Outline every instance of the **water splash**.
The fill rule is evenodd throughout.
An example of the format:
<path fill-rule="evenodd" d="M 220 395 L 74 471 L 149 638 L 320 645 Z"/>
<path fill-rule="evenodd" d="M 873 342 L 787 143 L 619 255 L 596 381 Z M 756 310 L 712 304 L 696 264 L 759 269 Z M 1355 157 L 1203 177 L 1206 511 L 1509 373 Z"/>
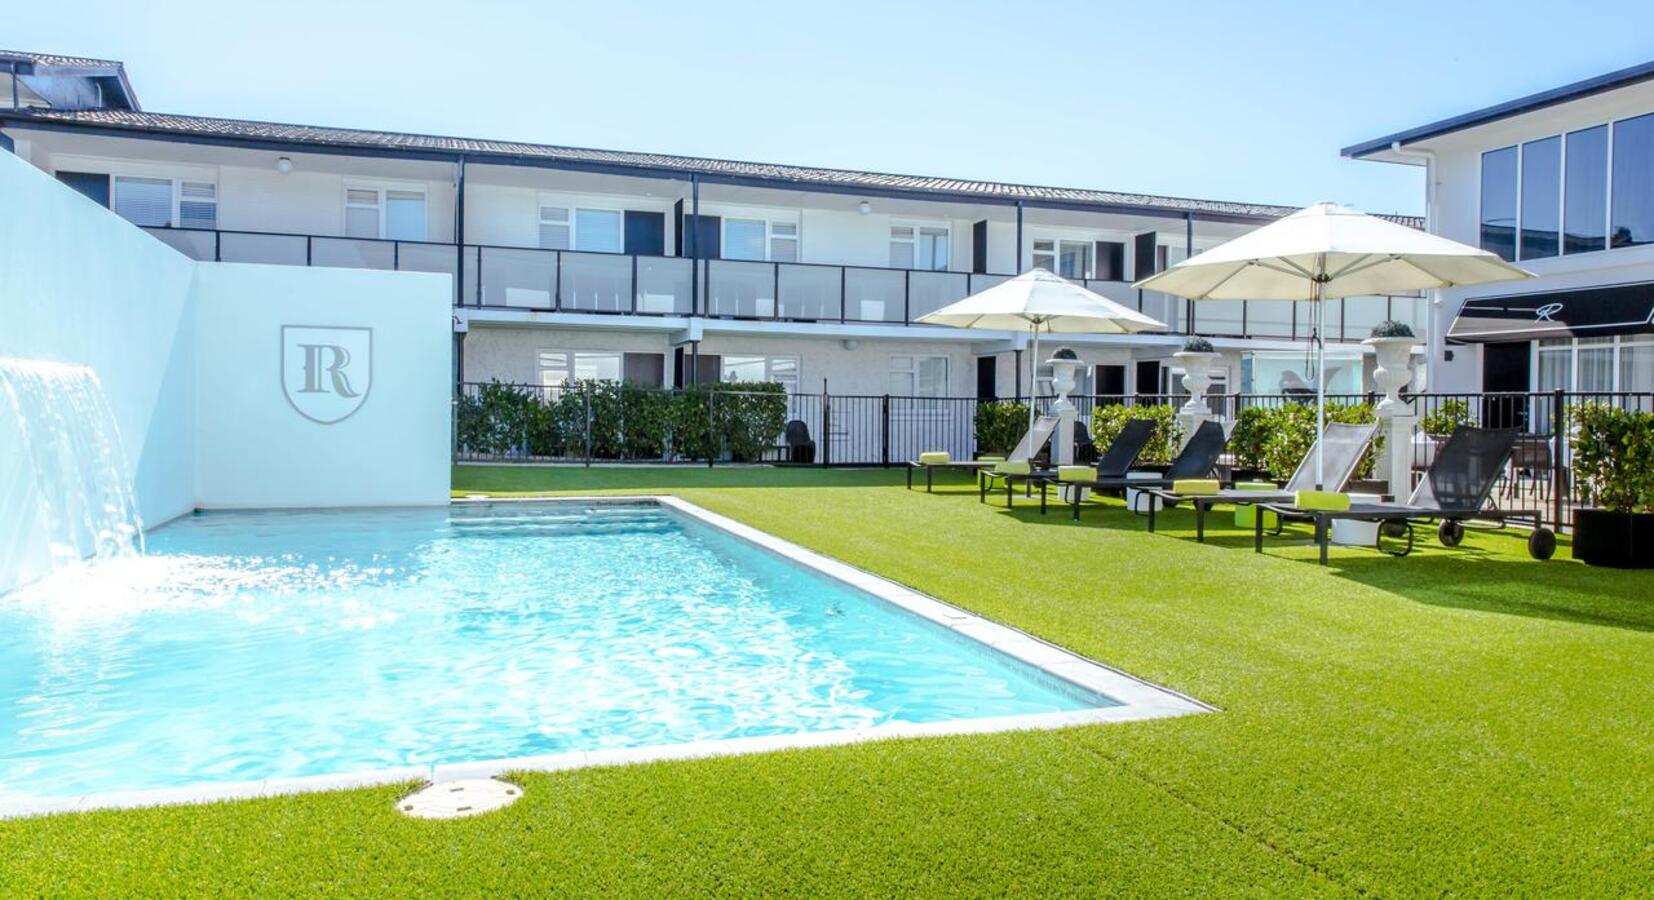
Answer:
<path fill-rule="evenodd" d="M 56 571 L 87 559 L 104 560 L 142 554 L 143 534 L 133 484 L 113 410 L 97 374 L 90 367 L 12 358 L 0 358 L 0 427 L 9 410 L 11 430 L 17 434 L 25 482 L 32 480 L 38 527 L 50 560 L 46 571 Z"/>

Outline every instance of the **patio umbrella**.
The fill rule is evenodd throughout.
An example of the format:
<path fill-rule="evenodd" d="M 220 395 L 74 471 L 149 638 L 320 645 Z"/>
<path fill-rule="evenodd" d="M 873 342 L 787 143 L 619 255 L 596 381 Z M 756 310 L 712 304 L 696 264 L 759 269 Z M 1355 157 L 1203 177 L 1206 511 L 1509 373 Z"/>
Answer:
<path fill-rule="evenodd" d="M 1039 267 L 917 318 L 917 322 L 980 330 L 1017 331 L 1026 329 L 1031 332 L 1033 357 L 1030 362 L 1031 397 L 1037 395 L 1038 342 L 1041 333 L 1125 334 L 1166 329 L 1164 324 Z M 1030 428 L 1034 420 L 1034 404 L 1030 402 Z"/>
<path fill-rule="evenodd" d="M 1288 300 L 1312 302 L 1314 313 L 1313 343 L 1316 353 L 1317 437 L 1324 430 L 1325 402 L 1323 301 L 1355 296 L 1392 294 L 1535 276 L 1489 252 L 1325 201 L 1315 204 L 1179 263 L 1134 285 L 1140 289 L 1165 292 L 1196 300 Z M 1322 487 L 1322 462 L 1317 441 L 1316 488 Z"/>

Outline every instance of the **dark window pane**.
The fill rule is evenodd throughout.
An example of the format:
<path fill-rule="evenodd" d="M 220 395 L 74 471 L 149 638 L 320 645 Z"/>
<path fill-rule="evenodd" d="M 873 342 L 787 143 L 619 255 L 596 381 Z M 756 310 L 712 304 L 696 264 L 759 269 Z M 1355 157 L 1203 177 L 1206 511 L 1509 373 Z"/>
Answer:
<path fill-rule="evenodd" d="M 1481 247 L 1498 255 L 1508 261 L 1515 261 L 1516 200 L 1518 150 L 1513 146 L 1483 153 L 1482 158 L 1481 202 Z"/>
<path fill-rule="evenodd" d="M 1611 236 L 1612 246 L 1619 247 L 1654 242 L 1654 113 L 1614 123 L 1614 146 L 1612 170 L 1612 219 Z"/>
<path fill-rule="evenodd" d="M 1589 252 L 1605 249 L 1606 240 L 1608 153 L 1606 125 L 1569 133 L 1566 140 L 1565 203 L 1563 253 Z"/>
<path fill-rule="evenodd" d="M 1561 140 L 1558 136 L 1525 143 L 1522 152 L 1522 170 L 1520 255 L 1523 260 L 1557 256 L 1560 210 Z"/>

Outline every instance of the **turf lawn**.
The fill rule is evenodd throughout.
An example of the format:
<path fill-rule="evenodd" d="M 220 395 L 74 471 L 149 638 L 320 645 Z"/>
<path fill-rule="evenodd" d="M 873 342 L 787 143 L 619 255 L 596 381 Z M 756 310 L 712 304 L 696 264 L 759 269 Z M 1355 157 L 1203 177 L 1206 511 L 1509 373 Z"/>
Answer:
<path fill-rule="evenodd" d="M 1219 714 L 1045 732 L 895 741 L 749 757 L 521 776 L 526 798 L 504 812 L 446 824 L 404 820 L 392 810 L 397 787 L 188 807 L 73 815 L 0 823 L 0 894 L 84 893 L 108 895 L 792 895 L 1493 896 L 1650 896 L 1654 885 L 1654 575 L 1590 569 L 1567 559 L 1533 563 L 1515 534 L 1473 532 L 1456 552 L 1433 546 L 1400 561 L 1363 550 L 1335 549 L 1331 568 L 1316 566 L 1308 543 L 1271 542 L 1265 556 L 1251 553 L 1249 532 L 1219 529 L 1208 546 L 1192 541 L 1192 516 L 1173 511 L 1157 536 L 1117 505 L 1089 510 L 1085 522 L 980 504 L 964 476 L 932 495 L 904 491 L 900 471 L 459 468 L 456 492 L 670 492 L 1220 706 Z"/>

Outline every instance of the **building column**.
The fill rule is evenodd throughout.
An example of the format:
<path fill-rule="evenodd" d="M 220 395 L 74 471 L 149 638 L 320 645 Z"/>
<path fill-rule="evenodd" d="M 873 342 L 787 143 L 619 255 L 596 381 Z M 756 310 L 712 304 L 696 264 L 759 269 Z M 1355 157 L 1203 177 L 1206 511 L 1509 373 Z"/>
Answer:
<path fill-rule="evenodd" d="M 1019 199 L 1016 203 L 1016 256 L 1015 275 L 1023 274 L 1024 256 L 1024 204 Z"/>

